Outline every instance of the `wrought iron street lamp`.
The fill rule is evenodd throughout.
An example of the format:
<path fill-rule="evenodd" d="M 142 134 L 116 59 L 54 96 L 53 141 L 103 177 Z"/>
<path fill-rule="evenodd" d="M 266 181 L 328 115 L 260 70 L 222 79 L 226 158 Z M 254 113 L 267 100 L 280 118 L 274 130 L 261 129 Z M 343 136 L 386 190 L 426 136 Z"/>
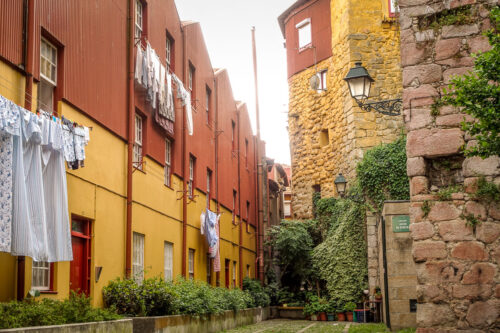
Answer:
<path fill-rule="evenodd" d="M 374 80 L 369 74 L 367 70 L 363 67 L 361 62 L 356 62 L 355 67 L 350 69 L 347 75 L 344 79 L 347 82 L 351 96 L 355 99 L 360 108 L 366 111 L 375 111 L 385 115 L 396 116 L 401 114 L 402 99 L 394 99 L 379 101 L 376 102 L 367 100 L 370 94 L 371 85 Z"/>
<path fill-rule="evenodd" d="M 343 198 L 344 197 L 346 188 L 347 182 L 345 178 L 342 174 L 343 173 L 339 173 L 339 174 L 334 181 L 335 186 L 338 194 Z"/>

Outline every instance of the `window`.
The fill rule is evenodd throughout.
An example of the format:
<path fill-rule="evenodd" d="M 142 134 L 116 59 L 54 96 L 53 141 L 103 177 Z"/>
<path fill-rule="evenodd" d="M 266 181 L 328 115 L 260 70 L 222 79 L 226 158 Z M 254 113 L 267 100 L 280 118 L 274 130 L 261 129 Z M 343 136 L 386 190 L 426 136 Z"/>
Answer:
<path fill-rule="evenodd" d="M 206 195 L 207 199 L 207 208 L 211 207 L 210 206 L 211 192 L 212 172 L 210 169 L 209 169 L 207 169 L 207 191 Z"/>
<path fill-rule="evenodd" d="M 295 25 L 298 30 L 298 32 L 299 50 L 303 49 L 311 45 L 311 22 L 310 18 L 308 18 Z"/>
<path fill-rule="evenodd" d="M 327 129 L 322 129 L 320 132 L 320 139 L 319 137 L 320 145 L 323 147 L 328 145 L 329 143 L 329 130 Z"/>
<path fill-rule="evenodd" d="M 138 283 L 142 283 L 144 276 L 144 247 L 145 235 L 133 232 L 133 260 L 132 271 L 133 277 Z"/>
<path fill-rule="evenodd" d="M 135 23 L 135 38 L 139 40 L 142 36 L 143 28 L 143 5 L 141 1 L 140 0 L 136 0 L 135 3 L 136 16 Z"/>
<path fill-rule="evenodd" d="M 173 244 L 169 242 L 164 242 L 164 279 L 167 280 L 172 280 L 173 276 Z"/>
<path fill-rule="evenodd" d="M 235 223 L 236 221 L 236 207 L 237 191 L 235 190 L 233 190 L 232 211 L 232 222 Z"/>
<path fill-rule="evenodd" d="M 51 264 L 47 262 L 40 262 L 32 261 L 32 289 L 43 291 L 52 290 L 51 285 L 52 275 Z"/>
<path fill-rule="evenodd" d="M 211 282 L 211 266 L 212 260 L 210 256 L 210 254 L 207 254 L 207 282 L 210 286 Z"/>
<path fill-rule="evenodd" d="M 398 0 L 388 0 L 389 10 L 389 16 L 394 18 L 399 11 L 399 7 L 397 3 Z"/>
<path fill-rule="evenodd" d="M 231 261 L 229 259 L 225 259 L 225 287 L 228 288 L 229 288 L 230 284 L 229 278 L 230 278 L 229 274 L 230 266 L 229 268 L 230 264 Z"/>
<path fill-rule="evenodd" d="M 135 119 L 135 140 L 133 150 L 133 162 L 135 167 L 141 169 L 142 171 L 142 157 L 143 135 L 143 122 L 142 117 L 136 114 Z"/>
<path fill-rule="evenodd" d="M 167 68 L 170 68 L 173 72 L 174 66 L 175 55 L 174 50 L 174 40 L 168 32 L 167 31 L 166 38 L 166 60 Z"/>
<path fill-rule="evenodd" d="M 237 264 L 236 261 L 233 261 L 233 269 L 232 274 L 233 288 L 236 288 L 236 271 L 237 267 L 236 269 Z"/>
<path fill-rule="evenodd" d="M 248 263 L 246 266 L 246 275 L 249 279 L 250 277 L 251 272 L 250 270 L 250 266 Z"/>
<path fill-rule="evenodd" d="M 211 91 L 209 87 L 207 85 L 206 88 L 206 102 L 205 100 L 206 108 L 206 121 L 208 125 L 210 125 L 211 117 L 210 118 L 211 100 Z"/>
<path fill-rule="evenodd" d="M 38 108 L 52 113 L 54 109 L 54 92 L 57 85 L 57 48 L 42 37 L 41 41 L 40 60 L 40 78 L 38 98 Z"/>
<path fill-rule="evenodd" d="M 231 134 L 232 150 L 234 151 L 236 147 L 235 142 L 235 123 L 232 119 L 231 123 L 232 127 L 231 130 Z"/>
<path fill-rule="evenodd" d="M 194 258 L 195 250 L 193 249 L 189 249 L 188 261 L 189 279 L 194 279 Z"/>
<path fill-rule="evenodd" d="M 318 85 L 317 92 L 327 91 L 327 70 L 323 70 L 318 73 L 317 74 L 319 84 Z"/>
<path fill-rule="evenodd" d="M 249 144 L 248 139 L 245 139 L 245 167 L 248 168 L 248 148 Z"/>
<path fill-rule="evenodd" d="M 246 201 L 246 212 L 245 214 L 247 222 L 249 219 L 250 203 L 249 201 Z"/>
<path fill-rule="evenodd" d="M 165 185 L 170 187 L 171 185 L 171 142 L 168 138 L 165 141 L 165 158 L 164 177 L 164 181 Z"/>
<path fill-rule="evenodd" d="M 195 157 L 191 155 L 190 154 L 189 161 L 189 173 L 188 188 L 188 192 L 189 198 L 193 198 L 194 190 L 194 185 L 195 165 Z"/>

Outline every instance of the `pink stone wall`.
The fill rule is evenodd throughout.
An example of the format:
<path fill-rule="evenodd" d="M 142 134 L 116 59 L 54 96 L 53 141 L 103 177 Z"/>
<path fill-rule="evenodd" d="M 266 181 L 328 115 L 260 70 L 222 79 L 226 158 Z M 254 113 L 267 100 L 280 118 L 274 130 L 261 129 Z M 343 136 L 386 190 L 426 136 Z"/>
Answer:
<path fill-rule="evenodd" d="M 490 28 L 489 11 L 493 5 L 498 5 L 498 0 L 399 0 L 400 11 L 401 49 L 403 72 L 405 124 L 408 132 L 407 149 L 408 160 L 407 168 L 411 189 L 410 219 L 413 242 L 413 258 L 416 265 L 418 306 L 417 315 L 418 332 L 500 332 L 500 275 L 499 271 L 500 255 L 500 202 L 489 203 L 473 199 L 478 180 L 482 175 L 489 181 L 500 184 L 500 159 L 497 155 L 486 159 L 464 157 L 461 151 L 464 146 L 474 144 L 474 139 L 463 133 L 460 128 L 460 122 L 470 118 L 452 107 L 444 106 L 439 109 L 439 114 L 432 114 L 431 106 L 454 75 L 461 75 L 473 69 L 473 59 L 472 54 L 489 49 L 489 45 L 482 33 Z M 471 21 L 461 25 L 427 27 L 425 22 L 429 17 L 443 15 L 444 11 L 455 8 L 470 8 Z M 448 199 L 438 198 L 439 191 L 457 185 L 462 187 Z M 480 223 L 475 229 L 466 225 L 466 216 L 474 216 Z"/>

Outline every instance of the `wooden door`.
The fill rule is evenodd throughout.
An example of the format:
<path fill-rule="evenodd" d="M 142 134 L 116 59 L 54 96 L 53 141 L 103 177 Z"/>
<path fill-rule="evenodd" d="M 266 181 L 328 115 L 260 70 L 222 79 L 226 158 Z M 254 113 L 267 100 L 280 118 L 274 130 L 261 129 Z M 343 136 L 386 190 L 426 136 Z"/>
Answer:
<path fill-rule="evenodd" d="M 70 265 L 70 289 L 80 293 L 85 293 L 88 297 L 90 293 L 90 265 L 91 261 L 90 244 L 91 237 L 90 228 L 90 221 L 86 220 L 74 219 L 72 221 L 72 238 L 73 260 Z"/>

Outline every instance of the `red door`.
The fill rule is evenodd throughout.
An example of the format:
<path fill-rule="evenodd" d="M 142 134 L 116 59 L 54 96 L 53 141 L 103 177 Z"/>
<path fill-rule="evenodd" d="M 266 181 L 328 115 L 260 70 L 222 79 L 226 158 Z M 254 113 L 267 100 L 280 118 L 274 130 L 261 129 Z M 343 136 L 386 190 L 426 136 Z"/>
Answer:
<path fill-rule="evenodd" d="M 225 287 L 228 288 L 229 288 L 230 284 L 230 278 L 229 270 L 230 260 L 226 259 L 225 262 Z"/>
<path fill-rule="evenodd" d="M 70 289 L 80 293 L 85 293 L 88 297 L 90 290 L 90 258 L 91 260 L 90 251 L 90 221 L 86 220 L 74 220 L 72 222 L 72 240 L 73 260 L 70 265 Z"/>

